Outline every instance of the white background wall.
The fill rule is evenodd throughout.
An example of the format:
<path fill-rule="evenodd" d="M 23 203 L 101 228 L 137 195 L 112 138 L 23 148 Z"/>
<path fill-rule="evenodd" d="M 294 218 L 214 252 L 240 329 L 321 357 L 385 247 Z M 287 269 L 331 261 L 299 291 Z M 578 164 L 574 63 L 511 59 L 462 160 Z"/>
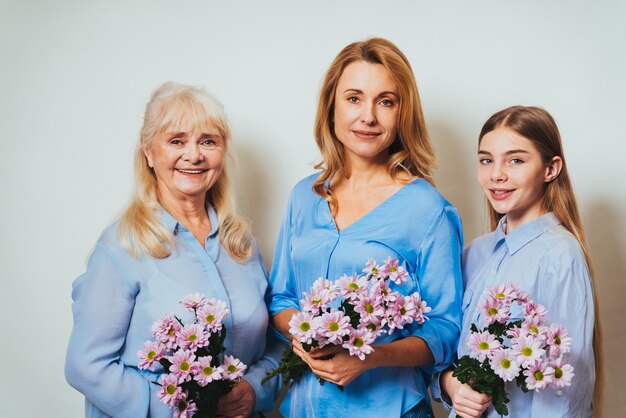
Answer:
<path fill-rule="evenodd" d="M 623 389 L 626 385 L 624 306 L 626 267 L 626 133 L 626 3 L 620 0 L 486 1 L 236 1 L 64 1 L 0 0 L 0 314 L 2 318 L 0 400 L 3 417 L 81 417 L 83 397 L 63 381 L 64 353 L 72 324 L 70 291 L 72 280 L 84 270 L 86 259 L 101 230 L 117 217 L 127 202 L 132 184 L 131 158 L 146 101 L 156 86 L 167 79 L 206 86 L 224 103 L 234 131 L 237 191 L 243 211 L 253 222 L 268 264 L 271 260 L 280 220 L 291 185 L 312 171 L 311 164 L 319 159 L 311 134 L 318 90 L 324 71 L 343 45 L 372 36 L 388 37 L 404 51 L 413 65 L 440 165 L 437 177 L 439 188 L 462 213 L 467 242 L 486 230 L 483 196 L 474 181 L 476 137 L 483 122 L 491 113 L 511 104 L 537 104 L 549 109 L 560 125 L 597 272 L 607 361 L 607 416 L 626 416 Z"/>

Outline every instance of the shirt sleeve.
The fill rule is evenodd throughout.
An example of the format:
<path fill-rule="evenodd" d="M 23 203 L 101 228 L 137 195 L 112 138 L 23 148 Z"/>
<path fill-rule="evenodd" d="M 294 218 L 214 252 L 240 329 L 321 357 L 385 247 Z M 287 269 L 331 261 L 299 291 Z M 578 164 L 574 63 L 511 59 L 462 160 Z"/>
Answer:
<path fill-rule="evenodd" d="M 295 285 L 295 279 L 291 256 L 292 220 L 292 211 L 293 193 L 292 191 L 287 209 L 280 231 L 276 247 L 270 275 L 270 291 L 268 294 L 268 305 L 269 315 L 273 316 L 282 311 L 289 308 L 299 309 L 299 302 Z"/>
<path fill-rule="evenodd" d="M 546 259 L 543 275 L 536 302 L 545 306 L 548 311 L 547 322 L 560 324 L 566 327 L 572 340 L 571 351 L 565 358 L 574 368 L 575 375 L 570 386 L 558 390 L 550 388 L 532 394 L 532 417 L 552 416 L 557 417 L 571 417 L 586 416 L 591 413 L 590 406 L 592 401 L 595 378 L 595 366 L 593 350 L 594 308 L 590 277 L 587 265 L 580 255 L 581 259 L 561 258 L 560 263 L 552 259 Z"/>
<path fill-rule="evenodd" d="M 424 340 L 428 345 L 434 357 L 434 364 L 421 366 L 422 370 L 428 374 L 445 369 L 453 362 L 460 334 L 461 318 L 462 284 L 460 261 L 462 245 L 462 232 L 460 219 L 455 209 L 450 206 L 445 206 L 438 217 L 434 222 L 422 245 L 418 258 L 417 273 L 421 297 L 432 309 L 427 315 L 429 319 L 414 330 L 412 334 Z"/>
<path fill-rule="evenodd" d="M 134 368 L 128 367 L 122 363 L 119 353 L 124 344 L 135 301 L 135 295 L 121 273 L 110 251 L 103 245 L 98 243 L 88 262 L 87 271 L 74 282 L 72 295 L 73 301 L 72 307 L 74 324 L 70 339 L 66 357 L 65 374 L 68 383 L 82 393 L 95 406 L 108 415 L 121 418 L 147 417 L 150 412 L 151 385 L 155 387 Z"/>

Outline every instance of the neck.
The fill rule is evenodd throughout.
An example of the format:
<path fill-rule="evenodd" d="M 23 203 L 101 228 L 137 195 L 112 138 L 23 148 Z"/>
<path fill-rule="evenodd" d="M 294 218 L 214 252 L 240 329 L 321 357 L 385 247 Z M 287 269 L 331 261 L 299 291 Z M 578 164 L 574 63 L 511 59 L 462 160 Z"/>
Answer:
<path fill-rule="evenodd" d="M 163 192 L 159 189 L 157 194 L 159 202 L 163 208 L 173 216 L 177 220 L 186 226 L 191 226 L 200 225 L 208 221 L 208 216 L 205 205 L 205 196 L 174 196 L 166 192 Z"/>
<path fill-rule="evenodd" d="M 538 206 L 529 209 L 520 214 L 512 212 L 507 213 L 505 233 L 510 233 L 516 229 L 538 218 L 546 213 L 542 208 Z"/>

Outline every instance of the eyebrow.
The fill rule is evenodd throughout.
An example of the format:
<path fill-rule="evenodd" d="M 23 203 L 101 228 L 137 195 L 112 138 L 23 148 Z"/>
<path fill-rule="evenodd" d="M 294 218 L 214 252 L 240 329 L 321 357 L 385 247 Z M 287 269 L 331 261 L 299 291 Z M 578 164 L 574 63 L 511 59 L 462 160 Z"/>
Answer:
<path fill-rule="evenodd" d="M 515 150 L 510 150 L 505 152 L 504 154 L 506 155 L 517 154 L 529 154 L 529 151 L 528 151 L 521 149 L 513 149 Z M 477 154 L 492 155 L 490 152 L 484 150 L 479 150 Z"/>
<path fill-rule="evenodd" d="M 400 95 L 392 91 L 383 91 L 376 96 L 379 97 L 387 95 L 392 95 L 396 97 L 400 97 L 398 96 Z M 349 89 L 344 90 L 344 94 L 350 92 L 356 93 L 359 94 L 363 94 L 363 91 L 358 89 L 351 88 L 347 88 Z"/>

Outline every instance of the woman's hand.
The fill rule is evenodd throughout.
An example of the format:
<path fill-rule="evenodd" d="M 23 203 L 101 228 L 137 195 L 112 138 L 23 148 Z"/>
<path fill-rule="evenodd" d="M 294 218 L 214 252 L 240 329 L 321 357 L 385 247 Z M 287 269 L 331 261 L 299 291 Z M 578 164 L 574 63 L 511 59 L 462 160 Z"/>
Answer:
<path fill-rule="evenodd" d="M 225 394 L 219 399 L 216 412 L 216 418 L 226 417 L 233 418 L 244 418 L 248 417 L 253 413 L 256 402 L 256 395 L 252 386 L 245 379 L 241 379 L 233 388 L 231 391 Z"/>
<path fill-rule="evenodd" d="M 450 399 L 457 415 L 463 418 L 479 418 L 483 413 L 491 404 L 491 396 L 473 390 L 469 385 L 461 383 L 458 379 L 452 376 L 452 371 L 448 370 L 441 374 L 440 381 L 442 391 L 446 393 Z"/>

